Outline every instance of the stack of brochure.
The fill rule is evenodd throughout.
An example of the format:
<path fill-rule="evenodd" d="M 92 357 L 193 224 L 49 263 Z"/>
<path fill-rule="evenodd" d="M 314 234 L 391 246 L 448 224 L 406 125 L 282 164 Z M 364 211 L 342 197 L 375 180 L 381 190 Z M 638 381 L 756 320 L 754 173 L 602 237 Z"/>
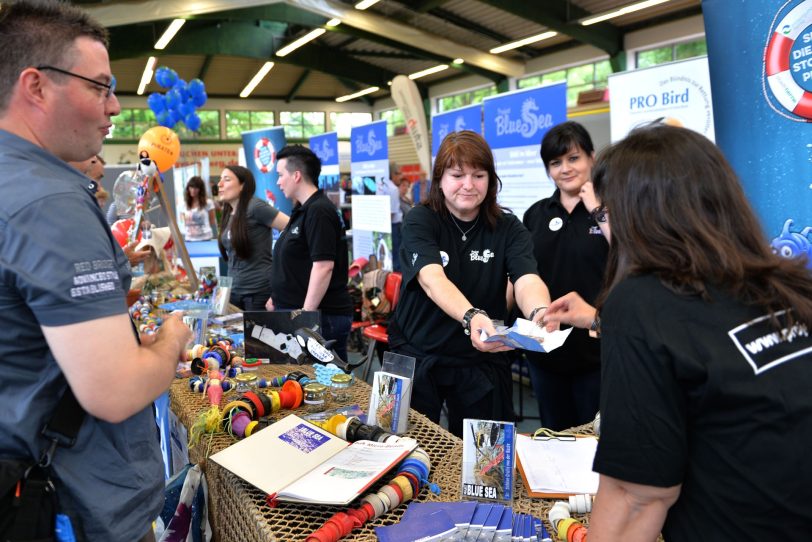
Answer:
<path fill-rule="evenodd" d="M 375 527 L 376 534 L 380 542 L 412 542 L 416 540 L 423 542 L 433 541 L 456 542 L 550 542 L 551 538 L 541 520 L 526 514 L 516 513 L 509 507 L 500 504 L 467 502 L 411 502 L 404 514 L 400 523 L 389 526 Z"/>

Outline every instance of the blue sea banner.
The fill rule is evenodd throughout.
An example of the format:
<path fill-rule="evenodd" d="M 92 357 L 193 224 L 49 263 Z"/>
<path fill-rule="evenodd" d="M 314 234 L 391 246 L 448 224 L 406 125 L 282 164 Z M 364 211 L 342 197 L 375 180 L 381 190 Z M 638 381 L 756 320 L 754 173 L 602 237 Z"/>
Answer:
<path fill-rule="evenodd" d="M 532 203 L 553 193 L 555 186 L 546 174 L 540 155 L 540 143 L 547 131 L 554 126 L 566 120 L 566 82 L 487 97 L 484 102 L 484 136 L 493 150 L 497 172 L 503 183 L 498 202 L 511 209 L 520 219 Z"/>
<path fill-rule="evenodd" d="M 352 194 L 376 194 L 377 186 L 382 183 L 384 178 L 388 178 L 389 174 L 387 126 L 385 120 L 351 128 L 351 162 Z"/>
<path fill-rule="evenodd" d="M 338 141 L 337 132 L 330 132 L 320 135 L 311 137 L 309 141 L 309 147 L 320 159 L 322 167 L 318 182 L 319 182 L 319 187 L 327 192 L 338 192 L 340 179 L 339 166 Z"/>
<path fill-rule="evenodd" d="M 285 197 L 277 184 L 278 176 L 276 172 L 276 153 L 287 144 L 283 126 L 250 131 L 242 133 L 242 137 L 247 167 L 253 173 L 256 183 L 255 196 L 289 215 L 292 210 L 292 202 Z"/>
<path fill-rule="evenodd" d="M 716 141 L 741 179 L 746 193 L 760 218 L 774 251 L 786 257 L 806 255 L 812 259 L 812 122 L 812 0 L 792 0 L 784 2 L 739 2 L 733 10 L 726 0 L 703 0 L 702 5 L 706 31 L 711 82 L 713 86 L 713 101 Z"/>
<path fill-rule="evenodd" d="M 432 160 L 436 155 L 441 143 L 449 133 L 465 130 L 470 130 L 482 134 L 482 104 L 477 104 L 434 115 L 432 118 Z"/>

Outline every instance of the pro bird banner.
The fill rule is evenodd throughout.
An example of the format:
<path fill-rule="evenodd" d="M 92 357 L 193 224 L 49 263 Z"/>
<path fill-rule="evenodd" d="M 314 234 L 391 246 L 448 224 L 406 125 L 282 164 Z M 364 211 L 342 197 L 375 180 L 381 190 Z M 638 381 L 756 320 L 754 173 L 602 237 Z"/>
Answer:
<path fill-rule="evenodd" d="M 805 255 L 812 257 L 812 119 L 812 0 L 746 2 L 725 0 L 703 0 L 702 5 L 706 30 L 717 142 L 742 180 L 746 192 L 761 220 L 774 251 L 786 257 Z"/>
<path fill-rule="evenodd" d="M 253 173 L 256 183 L 255 196 L 289 215 L 292 209 L 292 202 L 286 198 L 277 184 L 278 176 L 276 172 L 276 153 L 286 145 L 286 139 L 283 127 L 275 127 L 255 130 L 242 133 L 242 137 L 246 161 L 246 167 Z"/>
<path fill-rule="evenodd" d="M 547 131 L 554 126 L 566 120 L 566 82 L 503 94 L 486 98 L 484 102 L 484 136 L 493 150 L 497 172 L 503 184 L 499 197 L 499 203 L 509 208 L 519 219 L 533 202 L 553 194 L 555 186 L 546 174 L 540 155 L 540 143 Z"/>
<path fill-rule="evenodd" d="M 338 140 L 337 132 L 331 132 L 311 137 L 309 141 L 309 148 L 317 155 L 321 162 L 321 173 L 318 180 L 319 187 L 326 192 L 338 192 L 340 176 L 339 167 Z"/>
<path fill-rule="evenodd" d="M 474 105 L 452 110 L 432 116 L 432 162 L 436 155 L 441 143 L 449 133 L 465 130 L 470 130 L 480 134 L 482 133 L 482 104 Z"/>

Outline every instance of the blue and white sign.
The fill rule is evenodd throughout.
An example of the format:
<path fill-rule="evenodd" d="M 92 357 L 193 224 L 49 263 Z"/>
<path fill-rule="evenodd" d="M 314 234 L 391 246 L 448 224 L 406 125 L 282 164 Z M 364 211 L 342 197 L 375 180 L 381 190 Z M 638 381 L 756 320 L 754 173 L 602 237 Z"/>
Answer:
<path fill-rule="evenodd" d="M 660 119 L 667 123 L 692 129 L 704 135 L 711 140 L 715 138 L 710 78 L 706 56 L 610 75 L 609 80 L 611 138 L 613 142 L 622 139 L 635 127 Z"/>
<path fill-rule="evenodd" d="M 746 193 L 759 217 L 774 251 L 784 257 L 809 256 L 812 263 L 812 112 L 812 0 L 791 0 L 783 2 L 741 2 L 732 10 L 728 2 L 720 0 L 703 0 L 702 6 L 706 28 L 710 74 L 713 90 L 716 140 L 742 181 Z"/>
<path fill-rule="evenodd" d="M 551 195 L 555 189 L 555 184 L 547 177 L 540 155 L 540 143 L 547 131 L 554 126 L 566 120 L 566 82 L 487 97 L 484 102 L 484 136 L 493 150 L 497 172 L 503 184 L 499 199 L 500 204 L 511 209 L 520 219 L 528 207 L 538 200 Z"/>
<path fill-rule="evenodd" d="M 351 128 L 351 166 L 352 194 L 376 194 L 377 186 L 382 183 L 384 179 L 389 177 L 387 126 L 385 120 Z"/>
<path fill-rule="evenodd" d="M 291 201 L 286 198 L 277 184 L 278 176 L 276 172 L 276 153 L 287 144 L 283 126 L 250 131 L 242 133 L 242 137 L 247 167 L 253 173 L 256 183 L 255 196 L 289 215 L 293 206 Z"/>
<path fill-rule="evenodd" d="M 311 137 L 309 141 L 310 149 L 319 157 L 322 166 L 321 173 L 318 180 L 319 187 L 326 192 L 338 192 L 340 179 L 339 165 L 338 142 L 337 132 L 330 132 L 320 135 Z"/>
<path fill-rule="evenodd" d="M 441 143 L 449 133 L 465 130 L 470 130 L 480 134 L 482 133 L 482 104 L 478 104 L 469 106 L 434 115 L 432 118 L 432 160 L 436 155 Z"/>

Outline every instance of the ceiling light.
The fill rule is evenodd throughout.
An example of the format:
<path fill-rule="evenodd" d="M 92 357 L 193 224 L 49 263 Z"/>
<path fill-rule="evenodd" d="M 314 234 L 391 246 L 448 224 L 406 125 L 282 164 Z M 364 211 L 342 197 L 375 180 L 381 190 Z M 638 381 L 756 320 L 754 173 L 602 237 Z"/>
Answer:
<path fill-rule="evenodd" d="M 457 58 L 452 61 L 452 64 L 457 65 L 461 65 L 465 62 L 463 58 Z"/>
<path fill-rule="evenodd" d="M 551 38 L 557 35 L 557 32 L 549 31 L 536 35 L 490 49 L 489 53 L 497 54 L 533 43 Z"/>
<path fill-rule="evenodd" d="M 364 10 L 377 3 L 380 0 L 362 0 L 361 2 L 357 3 L 354 7 L 359 10 Z"/>
<path fill-rule="evenodd" d="M 374 86 L 357 92 L 352 94 L 339 97 L 334 100 L 338 103 L 347 101 L 369 94 L 373 93 L 380 90 L 378 86 Z"/>
<path fill-rule="evenodd" d="M 320 36 L 327 31 L 323 28 L 317 28 L 286 46 L 276 52 L 276 56 L 283 57 L 305 44 Z"/>
<path fill-rule="evenodd" d="M 255 88 L 268 73 L 274 65 L 274 63 L 269 61 L 265 63 L 246 86 L 240 93 L 239 96 L 242 98 L 246 98 L 252 93 Z"/>
<path fill-rule="evenodd" d="M 637 2 L 620 8 L 585 18 L 579 21 L 581 25 L 586 26 L 638 11 L 650 7 L 667 2 L 668 0 L 646 0 L 641 2 Z"/>
<path fill-rule="evenodd" d="M 330 27 L 334 27 L 339 25 L 341 22 L 341 20 L 337 18 L 332 18 L 334 19 L 330 19 L 326 24 L 326 26 Z"/>
<path fill-rule="evenodd" d="M 449 66 L 445 64 L 442 64 L 437 66 L 416 72 L 409 75 L 408 76 L 409 79 L 413 80 L 429 75 L 440 72 L 446 70 Z"/>
<path fill-rule="evenodd" d="M 157 62 L 157 57 L 149 57 L 142 75 L 137 92 L 137 95 L 143 95 L 144 92 L 147 86 L 150 82 L 152 78 L 154 73 L 154 69 Z"/>
<path fill-rule="evenodd" d="M 162 50 L 166 47 L 183 25 L 186 21 L 183 19 L 174 19 L 164 33 L 155 44 L 154 47 L 155 49 Z"/>

